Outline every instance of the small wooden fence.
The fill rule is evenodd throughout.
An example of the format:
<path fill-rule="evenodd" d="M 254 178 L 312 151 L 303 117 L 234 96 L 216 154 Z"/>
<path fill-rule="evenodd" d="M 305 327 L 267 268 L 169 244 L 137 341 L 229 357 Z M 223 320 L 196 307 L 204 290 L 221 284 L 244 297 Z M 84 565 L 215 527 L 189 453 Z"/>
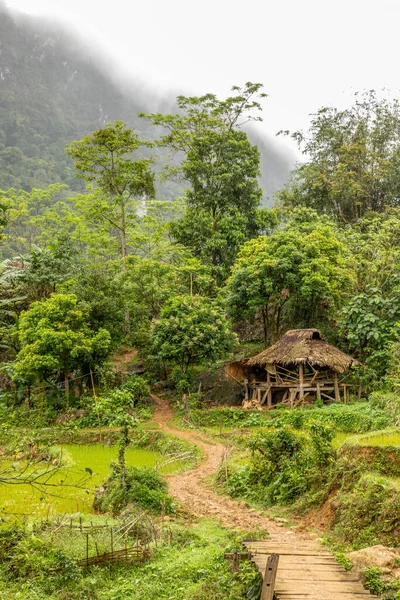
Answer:
<path fill-rule="evenodd" d="M 77 561 L 77 565 L 81 567 L 100 566 L 112 564 L 130 564 L 134 562 L 143 562 L 148 559 L 149 559 L 151 554 L 149 549 L 143 548 L 138 546 L 134 546 L 129 548 L 125 548 L 96 556 L 88 556 L 85 558 Z"/>

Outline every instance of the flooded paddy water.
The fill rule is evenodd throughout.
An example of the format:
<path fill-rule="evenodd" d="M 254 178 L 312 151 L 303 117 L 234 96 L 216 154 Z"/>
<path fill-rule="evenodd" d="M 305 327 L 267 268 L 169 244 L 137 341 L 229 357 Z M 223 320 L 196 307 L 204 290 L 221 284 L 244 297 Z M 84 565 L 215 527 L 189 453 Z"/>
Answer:
<path fill-rule="evenodd" d="M 25 516 L 37 516 L 44 517 L 57 514 L 84 513 L 93 513 L 92 505 L 96 485 L 100 485 L 109 472 L 111 462 L 117 460 L 118 450 L 117 445 L 109 446 L 98 444 L 92 445 L 65 445 L 61 446 L 64 467 L 58 470 L 48 482 L 58 486 L 46 488 L 46 493 L 29 485 L 9 484 L 0 485 L 0 517 L 12 517 L 21 518 Z M 163 457 L 159 452 L 131 447 L 126 450 L 126 461 L 128 466 L 147 466 L 154 467 L 158 464 L 163 462 Z M 180 461 L 176 461 L 161 469 L 162 472 L 171 473 L 182 468 Z"/>

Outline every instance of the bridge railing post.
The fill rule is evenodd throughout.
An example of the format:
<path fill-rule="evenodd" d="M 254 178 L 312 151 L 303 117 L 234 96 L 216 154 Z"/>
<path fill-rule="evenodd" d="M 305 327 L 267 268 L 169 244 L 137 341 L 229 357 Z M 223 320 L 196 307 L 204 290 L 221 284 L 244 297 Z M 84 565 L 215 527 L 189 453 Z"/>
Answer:
<path fill-rule="evenodd" d="M 263 582 L 261 596 L 260 600 L 273 600 L 275 588 L 275 583 L 279 560 L 279 554 L 273 554 L 269 556 L 267 562 Z"/>

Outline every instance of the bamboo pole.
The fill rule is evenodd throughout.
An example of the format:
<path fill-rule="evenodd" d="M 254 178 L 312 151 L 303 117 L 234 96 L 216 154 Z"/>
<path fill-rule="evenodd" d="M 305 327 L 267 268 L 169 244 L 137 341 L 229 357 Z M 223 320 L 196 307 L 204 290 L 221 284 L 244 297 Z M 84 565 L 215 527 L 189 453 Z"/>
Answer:
<path fill-rule="evenodd" d="M 304 387 L 304 368 L 302 363 L 299 363 L 299 374 L 300 392 L 300 399 L 303 397 L 304 393 L 303 389 Z"/>
<path fill-rule="evenodd" d="M 272 405 L 272 395 L 271 380 L 271 376 L 269 372 L 267 370 L 267 382 L 270 386 L 267 393 L 267 403 L 268 407 L 271 407 Z"/>
<path fill-rule="evenodd" d="M 340 395 L 340 391 L 338 381 L 338 376 L 336 372 L 334 374 L 334 387 L 335 397 L 335 401 L 340 403 L 341 399 Z"/>

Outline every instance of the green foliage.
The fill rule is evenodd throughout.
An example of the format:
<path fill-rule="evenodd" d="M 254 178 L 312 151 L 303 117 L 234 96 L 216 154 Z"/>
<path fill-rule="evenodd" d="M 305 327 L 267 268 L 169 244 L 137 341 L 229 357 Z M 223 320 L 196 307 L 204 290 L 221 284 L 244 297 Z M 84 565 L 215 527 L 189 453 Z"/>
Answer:
<path fill-rule="evenodd" d="M 380 392 L 378 391 L 371 394 L 370 403 L 371 407 L 382 412 L 387 415 L 388 420 L 388 424 L 398 427 L 400 423 L 400 396 L 397 391 L 389 392 L 382 391 Z"/>
<path fill-rule="evenodd" d="M 236 337 L 231 331 L 229 324 L 219 306 L 210 300 L 199 296 L 177 296 L 161 312 L 161 318 L 153 326 L 151 337 L 151 346 L 153 355 L 161 360 L 168 360 L 179 365 L 184 374 L 190 365 L 210 360 L 221 358 L 234 348 Z"/>
<path fill-rule="evenodd" d="M 149 404 L 150 396 L 147 381 L 142 377 L 138 376 L 134 376 L 119 388 L 110 390 L 107 395 L 100 397 L 92 407 L 92 416 L 91 421 L 97 425 L 99 420 L 101 425 L 112 426 L 123 426 L 125 423 L 131 427 L 135 427 L 138 425 L 137 418 L 140 409 Z M 88 418 L 83 422 L 88 425 Z"/>
<path fill-rule="evenodd" d="M 28 597 L 42 600 L 59 599 L 61 595 L 72 600 L 121 600 L 127 598 L 134 600 L 170 600 L 173 594 L 174 600 L 258 600 L 260 589 L 260 576 L 254 564 L 249 561 L 241 561 L 240 572 L 232 574 L 229 562 L 224 559 L 224 553 L 240 548 L 241 536 L 219 526 L 216 522 L 202 520 L 192 527 L 186 523 L 170 522 L 166 525 L 172 543 L 168 544 L 159 540 L 151 560 L 142 564 L 132 564 L 127 567 L 116 565 L 101 569 L 78 570 L 71 559 L 85 557 L 85 535 L 71 538 L 66 529 L 55 531 L 50 522 L 44 528 L 36 527 L 33 534 L 26 528 L 17 534 L 32 556 L 27 559 L 33 561 L 40 544 L 41 553 L 48 558 L 42 574 L 33 576 L 29 580 L 13 566 L 15 559 L 14 551 L 19 552 L 18 543 L 11 545 L 11 551 L 8 543 L 4 545 L 6 557 L 0 569 L 0 592 L 4 600 L 21 600 Z M 69 564 L 61 558 L 52 559 L 61 546 L 68 548 L 59 554 L 69 559 Z M 94 524 L 104 525 L 104 518 L 93 516 Z M 53 565 L 65 567 L 59 572 L 49 572 Z M 4 552 L 0 536 L 0 555 Z M 32 536 L 37 541 L 31 542 Z"/>
<path fill-rule="evenodd" d="M 259 92 L 262 85 L 248 82 L 244 88 L 232 87 L 233 95 L 222 101 L 212 94 L 196 97 L 178 96 L 177 101 L 180 114 L 164 115 L 159 113 L 142 116 L 150 120 L 153 125 L 162 127 L 168 132 L 158 141 L 159 145 L 183 153 L 183 158 L 180 165 L 169 166 L 166 170 L 167 177 L 182 177 L 192 186 L 185 192 L 187 208 L 181 221 L 173 224 L 172 231 L 177 240 L 190 248 L 205 264 L 210 265 L 213 275 L 220 284 L 224 281 L 233 262 L 239 247 L 246 240 L 260 232 L 257 210 L 262 194 L 258 181 L 260 156 L 258 148 L 250 143 L 245 132 L 239 129 L 242 122 L 262 119 L 251 114 L 262 109 L 257 99 L 266 96 Z"/>
<path fill-rule="evenodd" d="M 318 492 L 327 483 L 329 470 L 333 463 L 334 455 L 332 448 L 332 430 L 325 426 L 317 423 L 311 423 L 308 432 L 300 432 L 284 427 L 275 430 L 254 434 L 247 445 L 251 452 L 251 463 L 227 479 L 226 488 L 232 495 L 251 499 L 265 506 L 278 503 L 285 504 L 291 504 L 305 493 Z"/>
<path fill-rule="evenodd" d="M 20 189 L 12 188 L 5 190 L 0 190 L 0 202 L 4 208 L 5 218 L 7 222 L 4 232 L 4 243 L 2 249 L 4 256 L 8 258 L 21 254 L 30 253 L 35 245 L 46 249 L 50 247 L 58 237 L 66 237 L 71 228 L 68 219 L 63 219 L 70 206 L 65 201 L 67 186 L 53 183 L 45 189 L 34 188 L 30 192 Z"/>
<path fill-rule="evenodd" d="M 119 232 L 122 259 L 127 255 L 127 228 L 137 220 L 134 199 L 148 196 L 153 197 L 155 193 L 154 184 L 154 176 L 149 169 L 151 160 L 141 158 L 132 161 L 131 154 L 139 149 L 142 144 L 137 135 L 121 121 L 115 121 L 114 125 L 110 123 L 104 128 L 99 129 L 86 136 L 80 141 L 74 141 L 67 148 L 67 152 L 74 160 L 79 176 L 88 182 L 95 182 L 101 194 L 88 196 L 86 201 L 90 202 L 90 211 L 96 213 L 99 222 L 104 221 Z"/>
<path fill-rule="evenodd" d="M 120 284 L 123 291 L 130 318 L 130 338 L 135 345 L 143 347 L 148 344 L 152 320 L 159 318 L 162 309 L 173 297 L 190 294 L 208 295 L 213 293 L 213 287 L 209 270 L 198 259 L 194 259 L 185 249 L 175 245 L 172 253 L 170 246 L 166 250 L 166 254 L 161 257 L 153 258 L 153 251 L 150 257 L 134 256 L 129 256 L 126 262 L 126 267 L 120 278 Z"/>
<path fill-rule="evenodd" d="M 334 530 L 337 535 L 346 542 L 351 542 L 354 548 L 356 549 L 381 543 L 385 545 L 396 544 L 396 537 L 400 522 L 399 518 L 400 496 L 397 481 L 375 473 L 361 470 L 355 470 L 359 465 L 353 464 L 353 481 L 349 478 L 351 466 L 343 464 L 343 469 L 347 470 L 347 486 L 339 491 L 335 499 Z"/>
<path fill-rule="evenodd" d="M 370 403 L 363 402 L 352 405 L 332 405 L 319 408 L 312 407 L 293 409 L 276 409 L 272 414 L 258 411 L 245 411 L 234 408 L 224 408 L 192 411 L 192 420 L 198 427 L 215 427 L 224 425 L 230 427 L 270 427 L 274 428 L 290 426 L 296 429 L 307 428 L 310 423 L 316 422 L 330 426 L 339 432 L 360 433 L 382 429 L 390 425 L 390 419 L 384 406 L 379 404 L 375 400 Z"/>
<path fill-rule="evenodd" d="M 59 287 L 58 291 L 76 294 L 78 302 L 85 305 L 87 313 L 87 322 L 90 328 L 95 331 L 106 329 L 111 335 L 111 347 L 115 349 L 126 337 L 126 313 L 127 299 L 121 286 L 115 266 L 102 264 L 85 264 L 78 269 L 70 280 Z"/>
<path fill-rule="evenodd" d="M 322 213 L 328 213 L 343 222 L 353 222 L 362 217 L 369 211 L 381 212 L 392 206 L 396 206 L 400 191 L 399 169 L 400 165 L 400 110 L 398 100 L 379 99 L 373 90 L 362 95 L 356 94 L 355 102 L 352 107 L 342 110 L 330 107 L 323 107 L 314 115 L 308 133 L 294 132 L 293 136 L 308 159 L 295 170 L 290 183 L 278 196 L 281 202 L 289 206 L 308 206 Z"/>
<path fill-rule="evenodd" d="M 126 467 L 126 489 L 121 484 L 121 474 L 120 465 L 112 462 L 110 474 L 103 483 L 101 491 L 96 495 L 93 507 L 101 512 L 110 512 L 117 514 L 130 503 L 159 514 L 164 511 L 167 514 L 172 514 L 175 510 L 174 504 L 172 499 L 168 494 L 167 484 L 157 470 L 150 467 Z"/>
<path fill-rule="evenodd" d="M 263 319 L 265 341 L 278 338 L 284 328 L 311 327 L 327 324 L 342 304 L 351 288 L 352 282 L 351 262 L 346 248 L 332 225 L 319 219 L 315 212 L 302 210 L 295 212 L 285 227 L 267 237 L 260 237 L 245 243 L 241 249 L 226 288 L 226 300 L 229 312 L 236 321 L 253 317 L 260 311 Z"/>
<path fill-rule="evenodd" d="M 350 571 L 352 569 L 353 565 L 353 564 L 346 554 L 342 552 L 335 552 L 335 557 L 336 561 L 344 567 L 346 571 Z"/>
<path fill-rule="evenodd" d="M 107 357 L 110 344 L 110 335 L 107 330 L 101 329 L 96 332 L 91 331 L 87 325 L 87 310 L 84 304 L 79 304 L 75 295 L 71 294 L 53 294 L 50 298 L 41 302 L 34 302 L 29 309 L 21 315 L 19 330 L 21 348 L 15 364 L 15 371 L 17 375 L 26 381 L 31 382 L 37 378 L 44 379 L 55 376 L 60 372 L 66 376 L 77 370 L 87 369 L 86 374 L 90 368 L 94 369 L 102 364 Z"/>
<path fill-rule="evenodd" d="M 380 595 L 387 590 L 389 586 L 382 580 L 383 570 L 378 567 L 367 567 L 363 572 L 364 580 L 365 578 L 364 585 L 372 594 Z"/>
<path fill-rule="evenodd" d="M 378 288 L 369 288 L 364 293 L 354 296 L 342 310 L 341 327 L 343 336 L 347 341 L 348 350 L 365 363 L 368 368 L 368 377 L 376 377 L 385 373 L 389 357 L 392 353 L 391 346 L 398 338 L 398 328 L 396 323 L 400 316 L 400 306 L 397 289 L 393 290 L 393 294 L 388 297 L 384 296 Z"/>

